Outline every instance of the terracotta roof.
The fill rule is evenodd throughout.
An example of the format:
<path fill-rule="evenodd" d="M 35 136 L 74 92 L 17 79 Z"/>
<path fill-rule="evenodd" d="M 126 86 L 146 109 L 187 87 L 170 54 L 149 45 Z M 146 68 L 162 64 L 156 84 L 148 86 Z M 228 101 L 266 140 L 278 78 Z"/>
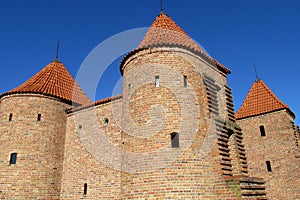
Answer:
<path fill-rule="evenodd" d="M 63 64 L 56 60 L 49 64 L 36 74 L 21 85 L 14 89 L 1 95 L 0 94 L 0 98 L 7 95 L 13 94 L 34 93 L 46 95 L 55 97 L 63 100 L 69 103 L 83 104 L 87 104 L 91 103 L 90 99 L 86 95 L 79 86 Z"/>
<path fill-rule="evenodd" d="M 143 39 L 138 48 L 145 48 L 154 46 L 162 44 L 179 44 L 190 47 L 191 48 L 197 50 L 202 51 L 198 45 L 192 40 L 182 28 L 177 25 L 175 21 L 165 14 L 161 14 L 156 17 L 156 18 Z"/>
<path fill-rule="evenodd" d="M 257 80 L 252 86 L 245 99 L 242 105 L 238 111 L 235 115 L 237 119 L 241 119 L 244 118 L 254 116 L 279 110 L 283 109 L 287 109 L 294 117 L 294 115 L 290 110 L 288 106 L 278 99 L 275 95 L 262 80 Z"/>
<path fill-rule="evenodd" d="M 131 52 L 125 57 L 121 63 L 121 73 L 123 70 L 123 66 L 127 58 L 138 51 L 143 49 L 157 47 L 164 47 L 169 46 L 173 47 L 175 46 L 187 49 L 201 56 L 206 59 L 213 64 L 216 64 L 219 69 L 223 71 L 227 74 L 231 73 L 229 69 L 228 69 L 217 61 L 212 58 L 200 48 L 200 46 L 195 42 L 188 35 L 183 29 L 178 26 L 174 20 L 167 15 L 163 13 L 158 15 L 144 37 L 138 48 Z"/>

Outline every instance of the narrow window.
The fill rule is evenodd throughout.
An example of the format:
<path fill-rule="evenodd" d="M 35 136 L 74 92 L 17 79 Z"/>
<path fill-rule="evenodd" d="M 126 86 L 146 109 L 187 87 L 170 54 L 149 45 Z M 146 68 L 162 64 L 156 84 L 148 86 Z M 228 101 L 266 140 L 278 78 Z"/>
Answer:
<path fill-rule="evenodd" d="M 84 190 L 83 193 L 85 197 L 87 194 L 87 183 L 84 183 Z"/>
<path fill-rule="evenodd" d="M 179 148 L 179 134 L 177 133 L 172 133 L 171 136 L 171 147 L 174 148 Z"/>
<path fill-rule="evenodd" d="M 184 87 L 187 87 L 187 76 L 185 74 L 183 77 L 184 83 Z"/>
<path fill-rule="evenodd" d="M 265 137 L 266 135 L 265 131 L 264 126 L 260 126 L 260 132 L 262 137 Z"/>
<path fill-rule="evenodd" d="M 12 120 L 13 114 L 11 112 L 9 115 L 9 122 L 13 121 Z"/>
<path fill-rule="evenodd" d="M 158 87 L 159 87 L 160 83 L 159 78 L 159 76 L 155 76 L 155 86 Z"/>
<path fill-rule="evenodd" d="M 41 121 L 41 114 L 38 114 L 37 119 L 37 121 Z"/>
<path fill-rule="evenodd" d="M 10 165 L 15 164 L 16 164 L 17 157 L 17 153 L 12 153 L 10 156 Z"/>
<path fill-rule="evenodd" d="M 272 169 L 270 161 L 266 161 L 267 168 L 268 172 L 272 172 Z"/>
<path fill-rule="evenodd" d="M 109 119 L 108 118 L 104 118 L 103 122 L 105 126 L 106 125 L 109 123 Z"/>

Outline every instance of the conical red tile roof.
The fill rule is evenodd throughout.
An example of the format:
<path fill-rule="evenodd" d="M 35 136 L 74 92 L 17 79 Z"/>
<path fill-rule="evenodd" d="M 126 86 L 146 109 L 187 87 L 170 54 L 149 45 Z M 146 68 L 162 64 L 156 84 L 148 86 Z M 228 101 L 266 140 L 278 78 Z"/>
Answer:
<path fill-rule="evenodd" d="M 138 48 L 144 48 L 162 45 L 168 44 L 181 45 L 192 48 L 193 49 L 199 51 L 203 51 L 187 34 L 182 28 L 177 25 L 175 21 L 171 18 L 165 14 L 161 14 L 156 17 L 156 18 L 143 39 Z"/>
<path fill-rule="evenodd" d="M 63 64 L 56 60 L 49 64 L 36 74 L 24 83 L 16 88 L 12 90 L 1 95 L 0 98 L 6 95 L 13 94 L 31 93 L 35 93 L 47 95 L 51 96 L 56 97 L 65 101 L 68 103 L 74 103 L 84 105 L 82 104 L 87 104 L 91 103 L 90 99 L 86 95 L 79 86 Z"/>
<path fill-rule="evenodd" d="M 235 115 L 237 119 L 241 119 L 244 118 L 258 115 L 266 113 L 283 109 L 287 109 L 293 115 L 294 115 L 290 110 L 288 106 L 278 99 L 276 96 L 268 87 L 262 80 L 258 80 L 253 84 L 244 101 L 242 105 L 238 111 Z"/>
<path fill-rule="evenodd" d="M 165 47 L 171 46 L 171 47 L 175 46 L 187 49 L 195 53 L 201 55 L 205 59 L 212 63 L 217 65 L 218 68 L 227 74 L 231 71 L 217 61 L 212 58 L 206 53 L 200 47 L 193 39 L 189 37 L 187 33 L 180 27 L 177 24 L 174 20 L 164 13 L 160 13 L 162 14 L 158 15 L 151 26 L 140 44 L 137 49 L 131 52 L 125 57 L 121 63 L 121 73 L 123 70 L 123 65 L 126 59 L 133 54 L 141 49 L 157 47 Z"/>

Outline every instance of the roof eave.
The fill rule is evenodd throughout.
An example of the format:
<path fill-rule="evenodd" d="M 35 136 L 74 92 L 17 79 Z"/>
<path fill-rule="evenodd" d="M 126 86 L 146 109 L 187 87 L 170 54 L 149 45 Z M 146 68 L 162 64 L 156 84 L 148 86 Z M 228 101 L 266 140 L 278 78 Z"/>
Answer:
<path fill-rule="evenodd" d="M 51 97 L 56 98 L 60 100 L 69 105 L 78 106 L 84 105 L 84 103 L 81 103 L 77 101 L 71 100 L 69 100 L 65 98 L 58 96 L 50 94 L 43 93 L 43 92 L 27 91 L 11 91 L 13 92 L 8 91 L 10 92 L 6 92 L 0 95 L 0 99 L 1 99 L 6 96 L 17 94 L 37 94 Z"/>
<path fill-rule="evenodd" d="M 247 118 L 256 117 L 262 115 L 268 114 L 274 112 L 280 111 L 281 110 L 285 110 L 291 115 L 294 120 L 295 118 L 295 114 L 289 109 L 291 108 L 286 107 L 288 108 L 282 108 L 270 111 L 257 114 L 249 115 L 241 117 L 239 117 L 235 115 L 236 119 L 239 120 L 245 119 Z"/>
<path fill-rule="evenodd" d="M 120 71 L 122 76 L 123 76 L 124 66 L 126 62 L 130 57 L 143 50 L 148 49 L 166 47 L 174 47 L 181 48 L 185 50 L 187 50 L 196 55 L 204 59 L 211 64 L 217 66 L 217 69 L 226 74 L 226 75 L 231 74 L 231 70 L 230 70 L 218 62 L 219 61 L 209 59 L 209 58 L 202 53 L 198 51 L 183 45 L 177 44 L 160 44 L 162 45 L 157 45 L 149 46 L 142 48 L 138 48 L 134 50 L 129 52 L 128 54 L 124 56 L 120 64 Z"/>

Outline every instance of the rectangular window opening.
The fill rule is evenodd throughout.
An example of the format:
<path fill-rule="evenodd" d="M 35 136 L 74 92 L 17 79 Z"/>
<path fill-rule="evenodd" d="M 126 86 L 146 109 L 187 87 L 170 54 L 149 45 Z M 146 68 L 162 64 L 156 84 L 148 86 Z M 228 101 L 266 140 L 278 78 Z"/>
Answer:
<path fill-rule="evenodd" d="M 187 76 L 185 75 L 183 76 L 184 80 L 184 87 L 187 87 Z"/>
<path fill-rule="evenodd" d="M 260 132 L 262 137 L 265 137 L 266 135 L 264 126 L 260 126 Z"/>
<path fill-rule="evenodd" d="M 172 133 L 171 136 L 171 147 L 174 148 L 179 148 L 179 134 L 177 133 Z"/>
<path fill-rule="evenodd" d="M 9 122 L 13 121 L 12 120 L 13 114 L 11 112 L 9 115 Z"/>
<path fill-rule="evenodd" d="M 9 161 L 10 165 L 16 164 L 17 157 L 17 153 L 12 153 L 10 156 L 10 163 Z"/>
<path fill-rule="evenodd" d="M 37 121 L 41 121 L 41 114 L 38 114 L 37 119 Z"/>
<path fill-rule="evenodd" d="M 156 77 L 155 75 L 155 86 L 158 87 L 160 86 L 160 82 L 158 74 Z"/>
<path fill-rule="evenodd" d="M 84 192 L 83 193 L 85 197 L 87 194 L 87 183 L 84 183 Z"/>
<path fill-rule="evenodd" d="M 267 168 L 268 172 L 272 172 L 272 169 L 270 161 L 266 161 Z"/>

